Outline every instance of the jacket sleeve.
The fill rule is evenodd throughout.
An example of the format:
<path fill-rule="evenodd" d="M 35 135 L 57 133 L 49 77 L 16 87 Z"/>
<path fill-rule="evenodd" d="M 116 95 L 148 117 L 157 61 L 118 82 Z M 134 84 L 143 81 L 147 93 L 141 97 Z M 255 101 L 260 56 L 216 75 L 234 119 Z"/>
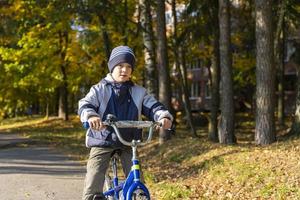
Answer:
<path fill-rule="evenodd" d="M 148 118 L 153 121 L 158 121 L 162 119 L 163 118 L 167 118 L 173 121 L 173 117 L 169 111 L 165 108 L 163 104 L 158 101 L 152 96 L 148 94 L 146 94 L 143 101 L 142 112 L 142 114 L 146 116 Z"/>
<path fill-rule="evenodd" d="M 98 91 L 96 86 L 93 86 L 85 97 L 80 100 L 79 101 L 79 105 L 78 114 L 80 118 L 81 122 L 85 122 L 92 116 L 100 116 L 98 113 L 98 112 L 100 105 L 99 99 L 98 97 L 99 91 Z"/>

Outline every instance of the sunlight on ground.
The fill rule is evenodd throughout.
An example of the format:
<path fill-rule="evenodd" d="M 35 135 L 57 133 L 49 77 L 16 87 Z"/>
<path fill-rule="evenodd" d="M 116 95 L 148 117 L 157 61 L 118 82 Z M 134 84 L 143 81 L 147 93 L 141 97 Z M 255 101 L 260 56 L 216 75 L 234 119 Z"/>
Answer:
<path fill-rule="evenodd" d="M 237 145 L 228 146 L 210 142 L 207 138 L 207 131 L 206 127 L 197 127 L 200 138 L 194 138 L 190 132 L 188 132 L 186 127 L 178 127 L 175 135 L 172 140 L 161 146 L 159 145 L 157 134 L 151 144 L 142 148 L 140 152 L 140 156 L 146 183 L 149 187 L 154 200 L 189 199 L 300 199 L 300 141 L 299 137 L 282 139 L 274 144 L 264 147 L 260 147 L 253 144 L 254 124 L 246 117 L 238 120 L 236 130 L 236 134 L 238 141 Z M 78 117 L 72 116 L 70 120 L 66 122 L 56 118 L 45 119 L 41 117 L 5 120 L 1 122 L 0 128 L 1 132 L 21 133 L 39 141 L 39 143 L 54 146 L 67 154 L 85 162 L 88 154 L 88 150 L 84 145 L 85 131 L 81 126 Z M 286 133 L 286 129 L 280 129 L 279 133 L 282 134 Z"/>
<path fill-rule="evenodd" d="M 38 116 L 34 116 L 30 117 L 21 117 L 9 119 L 3 120 L 0 121 L 0 131 L 6 129 L 16 128 L 21 127 L 33 125 L 35 126 L 37 124 L 41 123 L 46 120 L 45 118 Z"/>

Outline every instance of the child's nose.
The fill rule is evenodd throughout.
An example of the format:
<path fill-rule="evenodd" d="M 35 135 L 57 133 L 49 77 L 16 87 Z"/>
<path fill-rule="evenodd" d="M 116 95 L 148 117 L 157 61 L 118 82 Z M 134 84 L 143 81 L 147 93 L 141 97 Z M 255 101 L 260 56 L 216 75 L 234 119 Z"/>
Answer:
<path fill-rule="evenodd" d="M 128 69 L 128 67 L 124 66 L 126 67 L 122 67 L 122 71 L 127 71 Z"/>

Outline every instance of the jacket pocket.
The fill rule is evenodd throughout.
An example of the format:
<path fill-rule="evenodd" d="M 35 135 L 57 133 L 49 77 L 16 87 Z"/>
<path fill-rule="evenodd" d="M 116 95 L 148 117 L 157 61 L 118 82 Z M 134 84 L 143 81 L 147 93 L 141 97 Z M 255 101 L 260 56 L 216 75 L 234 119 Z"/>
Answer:
<path fill-rule="evenodd" d="M 106 140 L 108 136 L 110 133 L 110 131 L 106 129 L 100 131 L 89 129 L 88 130 L 86 136 L 86 146 L 89 147 L 98 146 L 102 146 L 106 144 Z"/>

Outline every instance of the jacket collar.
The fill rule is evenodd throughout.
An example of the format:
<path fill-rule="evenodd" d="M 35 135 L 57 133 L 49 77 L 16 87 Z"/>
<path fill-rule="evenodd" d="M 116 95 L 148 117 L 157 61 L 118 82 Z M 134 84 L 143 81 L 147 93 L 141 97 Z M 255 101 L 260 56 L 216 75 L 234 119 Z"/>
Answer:
<path fill-rule="evenodd" d="M 105 78 L 102 79 L 101 82 L 102 83 L 105 85 L 112 85 L 116 82 L 115 81 L 112 76 L 111 73 L 108 73 Z M 131 86 L 134 86 L 134 83 L 130 80 L 128 81 L 126 81 L 125 84 L 127 84 Z"/>

